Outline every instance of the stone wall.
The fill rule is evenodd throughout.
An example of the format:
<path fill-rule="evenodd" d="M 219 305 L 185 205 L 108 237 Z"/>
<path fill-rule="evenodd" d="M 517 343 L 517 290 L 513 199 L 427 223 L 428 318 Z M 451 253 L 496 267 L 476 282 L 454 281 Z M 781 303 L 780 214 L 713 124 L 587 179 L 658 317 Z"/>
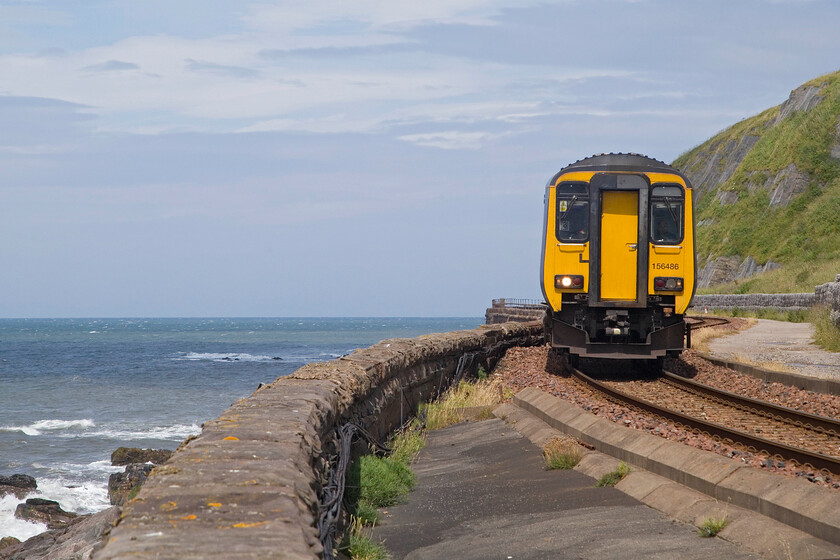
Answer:
<path fill-rule="evenodd" d="M 537 320 L 542 321 L 545 315 L 547 308 L 545 304 L 532 300 L 505 299 L 493 299 L 490 309 L 487 308 L 485 314 L 485 324 L 498 324 L 508 322 L 528 322 Z"/>
<path fill-rule="evenodd" d="M 690 306 L 696 311 L 704 308 L 713 309 L 723 309 L 738 308 L 748 310 L 752 310 L 768 308 L 776 308 L 786 310 L 799 310 L 813 306 L 816 302 L 815 294 L 809 293 L 800 293 L 796 294 L 719 294 L 695 295 Z"/>
<path fill-rule="evenodd" d="M 541 322 L 483 326 L 473 330 L 388 340 L 333 361 L 306 365 L 292 374 L 257 389 L 251 396 L 235 403 L 218 418 L 204 424 L 200 436 L 184 442 L 166 464 L 154 469 L 136 498 L 128 503 L 104 547 L 93 555 L 95 560 L 114 560 L 126 558 L 183 559 L 223 558 L 236 560 L 261 558 L 314 559 L 323 554 L 316 527 L 319 492 L 324 485 L 336 443 L 336 428 L 351 419 L 362 424 L 377 437 L 383 438 L 412 413 L 418 405 L 449 385 L 461 357 L 470 352 L 489 369 L 509 346 L 543 343 Z"/>
<path fill-rule="evenodd" d="M 830 314 L 831 319 L 840 329 L 840 274 L 838 274 L 833 282 L 826 283 L 815 287 L 815 296 L 818 303 L 826 306 L 831 309 Z"/>

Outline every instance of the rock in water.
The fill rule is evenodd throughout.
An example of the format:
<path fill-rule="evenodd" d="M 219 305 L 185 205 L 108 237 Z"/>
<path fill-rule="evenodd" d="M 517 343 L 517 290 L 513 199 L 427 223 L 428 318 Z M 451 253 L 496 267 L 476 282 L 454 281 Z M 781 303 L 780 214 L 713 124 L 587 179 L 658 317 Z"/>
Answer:
<path fill-rule="evenodd" d="M 108 487 L 110 504 L 115 505 L 122 505 L 135 496 L 140 487 L 146 479 L 149 473 L 155 466 L 147 463 L 135 463 L 126 466 L 125 472 L 110 475 Z"/>
<path fill-rule="evenodd" d="M 95 550 L 101 547 L 107 534 L 120 518 L 120 508 L 112 507 L 99 513 L 77 517 L 67 528 L 47 531 L 18 544 L 13 543 L 5 549 L 0 544 L 0 560 L 89 560 Z"/>
<path fill-rule="evenodd" d="M 70 522 L 78 516 L 76 513 L 68 512 L 64 511 L 56 501 L 40 498 L 30 498 L 24 503 L 17 506 L 14 515 L 16 518 L 38 523 L 45 523 L 49 529 L 57 529 L 67 527 Z"/>
<path fill-rule="evenodd" d="M 8 547 L 22 543 L 20 540 L 14 537 L 4 537 L 0 539 L 0 551 Z"/>
<path fill-rule="evenodd" d="M 171 457 L 173 451 L 164 449 L 145 449 L 137 448 L 121 447 L 112 453 L 111 460 L 113 466 L 121 466 L 136 463 L 152 463 L 156 465 L 162 464 Z"/>
<path fill-rule="evenodd" d="M 8 477 L 4 476 L 0 476 L 0 497 L 10 494 L 14 494 L 17 498 L 21 499 L 31 492 L 37 489 L 37 484 L 35 478 L 24 474 L 14 474 Z"/>

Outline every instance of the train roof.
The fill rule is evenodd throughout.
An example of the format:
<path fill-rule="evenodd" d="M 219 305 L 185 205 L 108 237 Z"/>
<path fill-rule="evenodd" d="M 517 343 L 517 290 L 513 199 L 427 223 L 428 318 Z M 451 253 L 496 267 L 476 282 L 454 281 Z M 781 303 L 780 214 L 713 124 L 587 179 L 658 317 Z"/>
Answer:
<path fill-rule="evenodd" d="M 684 174 L 675 168 L 661 161 L 640 154 L 628 153 L 607 153 L 590 156 L 577 161 L 561 169 L 551 180 L 548 184 L 554 184 L 561 175 L 569 172 L 580 171 L 617 171 L 671 173 L 678 175 L 684 179 L 687 187 L 691 188 L 690 182 Z"/>

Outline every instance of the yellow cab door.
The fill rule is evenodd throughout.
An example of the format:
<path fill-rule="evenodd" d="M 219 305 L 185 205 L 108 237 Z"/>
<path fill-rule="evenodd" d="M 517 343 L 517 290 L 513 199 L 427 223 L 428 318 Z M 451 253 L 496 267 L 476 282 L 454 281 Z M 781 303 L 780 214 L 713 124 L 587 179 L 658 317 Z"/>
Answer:
<path fill-rule="evenodd" d="M 604 190 L 602 196 L 600 263 L 600 300 L 635 301 L 637 296 L 638 235 L 638 225 L 639 191 L 612 191 Z"/>

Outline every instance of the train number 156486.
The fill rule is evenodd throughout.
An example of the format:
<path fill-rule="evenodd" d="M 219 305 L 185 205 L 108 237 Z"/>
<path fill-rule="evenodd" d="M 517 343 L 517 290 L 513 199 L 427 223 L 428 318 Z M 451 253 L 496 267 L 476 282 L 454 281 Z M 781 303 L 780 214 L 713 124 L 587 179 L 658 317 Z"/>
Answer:
<path fill-rule="evenodd" d="M 664 269 L 671 270 L 679 270 L 679 263 L 652 263 L 652 268 L 656 270 L 660 270 Z"/>

